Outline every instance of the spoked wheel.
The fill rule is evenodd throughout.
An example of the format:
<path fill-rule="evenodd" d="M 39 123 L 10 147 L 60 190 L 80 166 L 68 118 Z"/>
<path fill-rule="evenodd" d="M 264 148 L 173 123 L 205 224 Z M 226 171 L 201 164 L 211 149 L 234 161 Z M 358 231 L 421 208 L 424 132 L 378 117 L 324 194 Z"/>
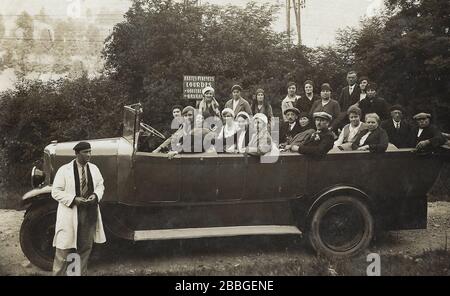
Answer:
<path fill-rule="evenodd" d="M 22 250 L 25 255 L 30 261 L 33 264 L 44 270 L 51 271 L 52 267 L 55 250 L 52 244 L 55 232 L 56 212 L 56 203 L 48 203 L 30 209 L 28 213 L 26 214 L 20 230 L 20 242 Z"/>
<path fill-rule="evenodd" d="M 318 206 L 312 216 L 309 236 L 311 244 L 317 253 L 330 257 L 352 256 L 358 254 L 367 248 L 372 239 L 374 232 L 374 225 L 373 218 L 367 205 L 357 198 L 350 196 L 336 196 L 328 199 Z"/>

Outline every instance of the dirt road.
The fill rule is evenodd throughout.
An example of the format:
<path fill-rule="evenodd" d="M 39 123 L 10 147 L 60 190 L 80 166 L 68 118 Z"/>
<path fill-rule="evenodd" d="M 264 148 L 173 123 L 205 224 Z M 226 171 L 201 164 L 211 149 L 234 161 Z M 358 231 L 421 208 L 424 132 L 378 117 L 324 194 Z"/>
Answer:
<path fill-rule="evenodd" d="M 411 262 L 418 265 L 429 257 L 423 257 L 424 252 L 432 250 L 450 250 L 450 202 L 430 202 L 428 206 L 428 228 L 424 230 L 398 231 L 387 233 L 379 238 L 372 244 L 367 253 L 336 266 L 329 262 L 316 258 L 303 239 L 293 236 L 220 238 L 195 240 L 135 243 L 119 241 L 96 247 L 91 257 L 90 271 L 92 275 L 233 275 L 309 274 L 364 274 L 367 264 L 365 255 L 371 252 L 379 253 L 382 259 L 394 256 L 402 262 Z M 50 275 L 31 264 L 22 253 L 19 242 L 19 231 L 23 216 L 23 211 L 7 210 L 0 210 L 0 275 Z M 396 261 L 397 271 L 391 271 L 392 274 L 403 272 Z M 440 269 L 439 274 L 449 272 L 445 266 Z M 440 260 L 433 265 L 439 266 L 445 263 Z M 409 273 L 409 265 L 402 270 Z M 350 269 L 342 266 L 352 264 Z"/>

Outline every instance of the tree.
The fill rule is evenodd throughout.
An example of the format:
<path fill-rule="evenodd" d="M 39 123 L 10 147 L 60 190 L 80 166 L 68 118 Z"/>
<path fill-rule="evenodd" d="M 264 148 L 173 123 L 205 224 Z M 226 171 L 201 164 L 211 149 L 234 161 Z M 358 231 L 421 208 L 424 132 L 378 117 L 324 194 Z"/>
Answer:
<path fill-rule="evenodd" d="M 17 62 L 16 75 L 19 77 L 23 77 L 32 70 L 28 59 L 32 50 L 34 45 L 33 36 L 34 31 L 33 24 L 33 19 L 29 14 L 24 11 L 20 14 L 16 20 L 16 33 L 18 30 L 18 35 L 21 39 L 21 41 L 16 43 L 15 51 L 17 58 Z"/>
<path fill-rule="evenodd" d="M 390 103 L 400 103 L 406 106 L 411 114 L 420 108 L 425 108 L 431 110 L 437 123 L 446 130 L 450 129 L 450 120 L 448 116 L 450 109 L 450 103 L 447 96 L 450 91 L 450 54 L 448 50 L 450 43 L 449 29 L 450 23 L 450 3 L 446 1 L 432 0 L 422 1 L 390 0 L 385 2 L 392 13 L 365 20 L 360 28 L 356 33 L 356 41 L 348 46 L 348 55 L 354 56 L 354 67 L 367 75 L 381 86 L 381 92 Z M 345 36 L 340 36 L 340 48 L 345 48 L 344 44 Z M 349 36 L 349 32 L 343 35 Z"/>

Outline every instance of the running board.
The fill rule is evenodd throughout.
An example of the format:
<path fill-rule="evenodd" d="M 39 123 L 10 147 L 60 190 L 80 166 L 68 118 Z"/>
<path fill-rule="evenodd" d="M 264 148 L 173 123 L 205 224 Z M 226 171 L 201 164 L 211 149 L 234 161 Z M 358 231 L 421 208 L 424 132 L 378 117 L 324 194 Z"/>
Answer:
<path fill-rule="evenodd" d="M 246 235 L 269 235 L 292 234 L 302 235 L 301 231 L 296 226 L 278 225 L 261 225 L 257 226 L 240 226 L 218 227 L 196 228 L 169 229 L 149 230 L 144 230 L 134 231 L 134 241 L 157 240 L 180 239 L 215 237 L 243 236 Z"/>

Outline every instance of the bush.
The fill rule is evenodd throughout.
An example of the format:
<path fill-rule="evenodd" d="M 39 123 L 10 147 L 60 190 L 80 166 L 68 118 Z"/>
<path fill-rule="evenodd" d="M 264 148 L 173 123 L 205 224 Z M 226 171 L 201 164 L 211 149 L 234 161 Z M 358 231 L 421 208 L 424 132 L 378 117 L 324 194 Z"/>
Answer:
<path fill-rule="evenodd" d="M 2 135 L 0 142 L 0 150 L 5 160 L 0 175 L 8 187 L 18 188 L 28 184 L 28 174 L 32 163 L 42 157 L 43 148 L 53 140 L 68 141 L 119 136 L 123 105 L 131 102 L 123 91 L 123 85 L 104 77 L 89 80 L 86 76 L 75 80 L 62 79 L 57 81 L 42 82 L 38 80 L 30 81 L 22 81 L 16 84 L 16 89 L 0 93 L 0 128 Z"/>

